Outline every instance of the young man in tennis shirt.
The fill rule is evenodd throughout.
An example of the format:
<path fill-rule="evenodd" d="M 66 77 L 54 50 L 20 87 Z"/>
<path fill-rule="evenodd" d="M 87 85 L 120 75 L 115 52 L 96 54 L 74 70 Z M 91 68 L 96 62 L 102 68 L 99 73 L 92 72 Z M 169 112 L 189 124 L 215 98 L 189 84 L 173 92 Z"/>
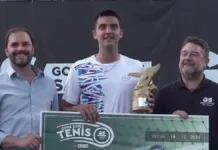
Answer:
<path fill-rule="evenodd" d="M 96 55 L 91 55 L 93 56 L 78 61 L 73 64 L 69 73 L 64 90 L 63 98 L 65 101 L 62 107 L 62 110 L 69 111 L 77 111 L 81 112 L 85 120 L 88 118 L 93 121 L 98 120 L 98 112 L 113 113 L 128 113 L 132 112 L 132 106 L 133 92 L 134 88 L 137 83 L 138 79 L 128 76 L 128 73 L 133 72 L 143 72 L 143 66 L 140 61 L 132 59 L 123 55 L 119 53 L 118 48 L 119 42 L 123 35 L 123 31 L 120 26 L 120 17 L 115 11 L 109 10 L 105 10 L 98 13 L 95 19 L 95 28 L 93 31 L 93 37 L 98 41 L 99 51 Z"/>

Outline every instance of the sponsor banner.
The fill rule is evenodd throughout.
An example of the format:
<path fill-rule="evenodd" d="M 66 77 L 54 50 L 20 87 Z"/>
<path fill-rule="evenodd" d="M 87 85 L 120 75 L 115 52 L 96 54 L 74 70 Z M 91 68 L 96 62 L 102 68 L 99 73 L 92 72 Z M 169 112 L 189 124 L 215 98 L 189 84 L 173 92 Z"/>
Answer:
<path fill-rule="evenodd" d="M 209 120 L 207 116 L 191 116 L 186 121 L 177 116 L 169 115 L 127 114 L 100 114 L 100 122 L 92 123 L 85 123 L 81 116 L 81 114 L 72 112 L 41 112 L 41 133 L 42 139 L 41 150 L 72 150 L 83 149 L 96 150 L 100 149 L 109 150 L 194 150 L 209 150 L 208 146 L 209 138 Z"/>

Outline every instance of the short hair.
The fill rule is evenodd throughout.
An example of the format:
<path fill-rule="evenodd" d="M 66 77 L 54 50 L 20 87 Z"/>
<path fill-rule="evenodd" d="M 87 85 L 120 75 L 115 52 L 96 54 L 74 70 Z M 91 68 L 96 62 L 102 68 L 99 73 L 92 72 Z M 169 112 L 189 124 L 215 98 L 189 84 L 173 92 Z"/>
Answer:
<path fill-rule="evenodd" d="M 197 45 L 201 47 L 204 51 L 206 57 L 210 56 L 209 55 L 209 46 L 207 42 L 203 39 L 195 36 L 189 36 L 187 37 L 186 37 L 183 43 L 182 47 L 183 47 L 188 43 L 192 43 Z"/>
<path fill-rule="evenodd" d="M 96 17 L 95 15 L 94 24 L 94 29 L 96 26 L 97 20 L 101 17 L 109 16 L 116 17 L 118 19 L 119 23 L 121 22 L 121 18 L 119 14 L 115 11 L 110 9 L 106 9 L 108 10 L 103 10 L 97 13 Z"/>
<path fill-rule="evenodd" d="M 29 36 L 31 40 L 33 47 L 35 44 L 35 42 L 32 34 L 28 29 L 21 27 L 14 27 L 16 28 L 12 28 L 7 31 L 4 39 L 4 43 L 5 49 L 7 47 L 9 38 L 11 34 L 21 31 L 27 33 Z"/>

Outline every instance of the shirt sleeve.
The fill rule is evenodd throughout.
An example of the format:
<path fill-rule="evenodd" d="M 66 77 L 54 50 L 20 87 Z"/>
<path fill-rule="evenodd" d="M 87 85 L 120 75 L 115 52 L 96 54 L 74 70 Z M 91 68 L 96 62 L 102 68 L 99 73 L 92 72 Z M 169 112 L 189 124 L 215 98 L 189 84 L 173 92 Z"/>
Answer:
<path fill-rule="evenodd" d="M 166 96 L 165 98 L 165 93 L 163 89 L 159 91 L 158 92 L 155 97 L 155 104 L 153 112 L 155 114 L 165 114 L 166 113 L 165 110 L 165 100 Z"/>
<path fill-rule="evenodd" d="M 80 102 L 80 97 L 79 99 L 81 92 L 81 91 L 79 83 L 78 76 L 74 67 L 72 66 L 68 74 L 68 75 L 64 88 L 63 97 L 62 99 L 67 101 L 67 102 L 72 104 L 74 105 L 78 105 Z"/>
<path fill-rule="evenodd" d="M 8 134 L 3 133 L 0 129 L 0 145 L 3 145 L 2 144 L 3 139 L 4 140 L 7 135 L 8 137 Z M 0 147 L 1 147 L 2 146 L 0 146 Z"/>
<path fill-rule="evenodd" d="M 53 111 L 59 111 L 59 103 L 57 90 L 55 88 L 55 92 L 53 101 L 51 109 Z"/>

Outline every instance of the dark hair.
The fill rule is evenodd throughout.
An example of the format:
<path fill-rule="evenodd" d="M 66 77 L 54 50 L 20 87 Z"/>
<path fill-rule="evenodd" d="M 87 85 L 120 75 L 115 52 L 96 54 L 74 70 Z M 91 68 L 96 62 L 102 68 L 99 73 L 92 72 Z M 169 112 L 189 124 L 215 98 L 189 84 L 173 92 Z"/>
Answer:
<path fill-rule="evenodd" d="M 19 27 L 14 27 L 16 28 L 12 28 L 7 31 L 5 36 L 4 41 L 5 49 L 7 47 L 9 38 L 11 34 L 21 31 L 27 33 L 29 36 L 31 40 L 33 47 L 35 44 L 33 36 L 29 30 L 25 28 Z"/>
<path fill-rule="evenodd" d="M 96 23 L 97 21 L 100 17 L 111 16 L 116 17 L 118 19 L 119 23 L 121 22 L 121 18 L 119 14 L 113 10 L 107 9 L 108 10 L 103 10 L 97 13 L 96 17 L 95 15 L 94 24 L 94 29 L 96 27 Z"/>
<path fill-rule="evenodd" d="M 193 36 L 189 36 L 187 37 L 186 37 L 183 43 L 182 47 L 183 47 L 188 43 L 193 43 L 200 46 L 204 51 L 205 56 L 208 57 L 209 55 L 209 46 L 207 42 L 203 39 L 198 37 Z"/>

